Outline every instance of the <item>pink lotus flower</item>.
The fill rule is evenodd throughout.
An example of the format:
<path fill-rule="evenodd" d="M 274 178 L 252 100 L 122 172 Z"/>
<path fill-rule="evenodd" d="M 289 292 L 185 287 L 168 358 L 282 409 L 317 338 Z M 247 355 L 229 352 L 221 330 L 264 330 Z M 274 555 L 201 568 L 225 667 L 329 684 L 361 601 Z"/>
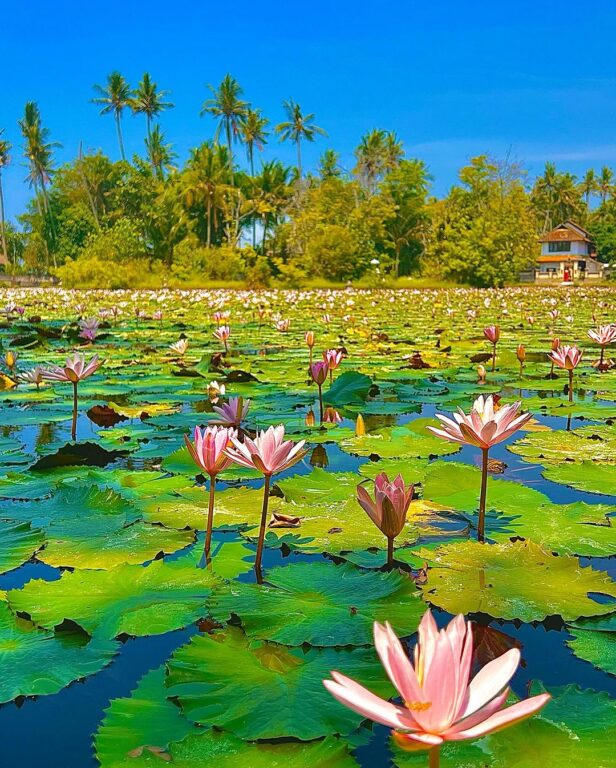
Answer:
<path fill-rule="evenodd" d="M 289 319 L 278 319 L 275 324 L 276 329 L 280 332 L 287 332 L 290 328 L 290 324 L 291 324 Z"/>
<path fill-rule="evenodd" d="M 95 355 L 86 363 L 84 355 L 76 353 L 72 357 L 68 357 L 64 367 L 60 367 L 56 366 L 49 370 L 45 371 L 44 378 L 48 380 L 64 382 L 69 382 L 73 384 L 73 408 L 71 434 L 71 440 L 76 441 L 76 433 L 78 406 L 78 383 L 92 375 L 102 366 L 103 362 Z"/>
<path fill-rule="evenodd" d="M 95 318 L 81 319 L 78 324 L 80 328 L 79 337 L 91 342 L 95 340 L 98 334 L 99 326 L 99 321 Z"/>
<path fill-rule="evenodd" d="M 55 366 L 45 372 L 45 379 L 56 381 L 76 383 L 87 378 L 92 375 L 102 366 L 103 362 L 95 355 L 86 363 L 84 354 L 75 353 L 72 357 L 68 356 L 64 367 Z"/>
<path fill-rule="evenodd" d="M 208 512 L 204 550 L 206 562 L 209 560 L 212 534 L 216 478 L 218 474 L 228 468 L 233 460 L 226 455 L 225 450 L 232 445 L 232 440 L 237 437 L 236 429 L 215 426 L 207 427 L 202 431 L 195 426 L 193 442 L 186 435 L 184 439 L 188 450 L 193 460 L 210 477 L 210 484 Z"/>
<path fill-rule="evenodd" d="M 577 346 L 564 345 L 549 353 L 550 359 L 559 367 L 571 371 L 575 369 L 581 361 L 583 353 Z"/>
<path fill-rule="evenodd" d="M 427 427 L 432 433 L 448 441 L 475 446 L 485 450 L 506 439 L 524 425 L 531 417 L 530 413 L 519 414 L 521 402 L 505 405 L 495 412 L 493 397 L 480 395 L 475 401 L 471 410 L 467 416 L 460 408 L 453 416 L 453 420 L 440 414 L 435 415 L 445 428 Z"/>
<path fill-rule="evenodd" d="M 261 582 L 261 564 L 267 518 L 270 483 L 272 475 L 282 471 L 294 465 L 305 455 L 304 439 L 296 443 L 284 440 L 285 431 L 283 424 L 276 427 L 271 426 L 265 431 L 258 433 L 254 440 L 245 435 L 243 443 L 236 438 L 232 438 L 232 446 L 224 450 L 227 456 L 241 466 L 256 469 L 262 473 L 265 479 L 262 511 L 255 563 L 255 569 L 258 581 Z"/>
<path fill-rule="evenodd" d="M 358 502 L 373 522 L 386 537 L 388 541 L 388 557 L 387 561 L 390 566 L 393 562 L 393 547 L 395 538 L 401 533 L 406 522 L 406 515 L 414 493 L 414 485 L 406 485 L 400 473 L 391 483 L 386 473 L 382 472 L 377 475 L 374 482 L 375 498 L 373 500 L 363 485 L 359 484 L 356 489 Z"/>
<path fill-rule="evenodd" d="M 246 419 L 250 405 L 251 400 L 245 400 L 241 397 L 233 397 L 226 403 L 224 403 L 220 406 L 214 406 L 213 411 L 218 414 L 219 418 L 212 422 L 218 424 L 226 426 L 237 427 Z"/>
<path fill-rule="evenodd" d="M 229 467 L 233 461 L 224 452 L 231 444 L 231 439 L 237 437 L 236 429 L 219 426 L 209 426 L 202 430 L 197 426 L 194 431 L 193 442 L 188 436 L 184 436 L 186 446 L 194 462 L 207 474 L 211 477 L 215 476 Z"/>
<path fill-rule="evenodd" d="M 552 371 L 554 364 L 568 371 L 569 378 L 568 389 L 568 398 L 569 402 L 573 402 L 573 381 L 574 371 L 581 361 L 583 353 L 576 345 L 565 345 L 554 350 L 548 355 L 552 362 Z"/>
<path fill-rule="evenodd" d="M 339 413 L 336 409 L 332 407 L 325 408 L 324 417 L 324 423 L 336 424 L 341 423 L 343 419 Z"/>
<path fill-rule="evenodd" d="M 599 345 L 601 349 L 599 362 L 597 362 L 595 366 L 601 371 L 611 367 L 609 360 L 607 364 L 604 363 L 605 349 L 606 346 L 616 341 L 616 324 L 599 326 L 597 331 L 591 329 L 588 332 L 588 336 Z"/>
<path fill-rule="evenodd" d="M 453 416 L 453 420 L 440 414 L 436 414 L 444 428 L 427 427 L 433 434 L 451 442 L 476 446 L 482 450 L 482 472 L 477 533 L 479 542 L 484 540 L 486 499 L 487 493 L 488 455 L 490 448 L 508 438 L 524 425 L 531 417 L 530 413 L 519 414 L 521 402 L 503 406 L 496 413 L 494 409 L 494 401 L 492 396 L 485 398 L 481 395 L 475 401 L 469 415 L 465 414 L 461 409 Z"/>
<path fill-rule="evenodd" d="M 304 439 L 296 443 L 292 441 L 284 441 L 285 430 L 283 424 L 276 427 L 271 426 L 265 431 L 261 431 L 253 440 L 246 435 L 242 443 L 236 438 L 232 439 L 232 446 L 226 452 L 227 456 L 242 466 L 256 469 L 266 476 L 270 476 L 290 467 L 302 458 L 305 453 L 302 449 L 305 443 Z"/>
<path fill-rule="evenodd" d="M 320 421 L 321 425 L 323 423 L 324 413 L 323 405 L 322 386 L 325 381 L 326 381 L 329 369 L 327 362 L 323 361 L 318 361 L 310 364 L 310 373 L 313 380 L 317 385 L 319 397 Z"/>
<path fill-rule="evenodd" d="M 392 729 L 392 735 L 398 746 L 408 751 L 431 750 L 431 765 L 438 765 L 439 748 L 444 742 L 476 739 L 522 721 L 539 711 L 552 698 L 547 693 L 525 699 L 507 707 L 508 685 L 520 662 L 520 651 L 515 647 L 486 665 L 470 680 L 473 655 L 472 626 L 462 615 L 456 616 L 445 629 L 439 631 L 429 609 L 420 623 L 413 665 L 389 624 L 374 624 L 375 647 L 386 672 L 404 703 L 400 705 L 382 699 L 351 679 L 337 672 L 332 672 L 332 680 L 324 680 L 324 686 L 338 701 L 363 716 Z"/>
<path fill-rule="evenodd" d="M 492 371 L 495 371 L 496 361 L 496 350 L 497 344 L 500 338 L 500 327 L 495 325 L 491 325 L 486 327 L 483 332 L 486 339 L 491 342 L 493 347 L 492 360 Z"/>
<path fill-rule="evenodd" d="M 35 367 L 27 371 L 22 372 L 18 374 L 19 381 L 36 384 L 37 391 L 45 378 L 45 370 L 40 366 L 35 366 Z"/>
<path fill-rule="evenodd" d="M 229 311 L 222 312 L 218 311 L 213 314 L 213 318 L 215 322 L 219 325 L 223 324 L 229 319 L 230 315 Z"/>
<path fill-rule="evenodd" d="M 219 327 L 213 331 L 213 336 L 223 343 L 226 352 L 228 352 L 228 340 L 231 334 L 230 327 L 225 325 Z"/>
<path fill-rule="evenodd" d="M 336 369 L 340 365 L 342 358 L 342 351 L 334 349 L 330 349 L 323 352 L 323 356 L 324 362 L 326 362 L 329 370 L 332 371 Z"/>

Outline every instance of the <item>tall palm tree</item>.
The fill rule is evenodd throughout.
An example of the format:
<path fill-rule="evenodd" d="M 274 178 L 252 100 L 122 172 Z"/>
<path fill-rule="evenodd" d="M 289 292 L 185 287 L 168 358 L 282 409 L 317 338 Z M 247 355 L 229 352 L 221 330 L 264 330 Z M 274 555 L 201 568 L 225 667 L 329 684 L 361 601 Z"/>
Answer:
<path fill-rule="evenodd" d="M 543 231 L 546 232 L 553 226 L 553 217 L 556 199 L 558 184 L 558 174 L 554 162 L 546 162 L 543 175 L 538 177 L 535 182 L 534 195 L 542 201 L 538 206 L 543 209 L 544 217 Z"/>
<path fill-rule="evenodd" d="M 173 108 L 174 104 L 164 100 L 169 92 L 162 90 L 158 90 L 156 83 L 152 81 L 150 74 L 145 72 L 130 102 L 130 106 L 134 114 L 145 114 L 146 118 L 147 132 L 147 138 L 150 139 L 152 131 L 152 120 L 166 109 Z"/>
<path fill-rule="evenodd" d="M 161 180 L 164 179 L 164 170 L 171 171 L 176 168 L 173 162 L 177 157 L 177 154 L 173 150 L 171 144 L 165 143 L 165 136 L 157 124 L 145 140 L 146 147 L 151 164 L 157 175 Z"/>
<path fill-rule="evenodd" d="M 598 180 L 596 175 L 594 169 L 588 169 L 582 182 L 582 194 L 585 196 L 587 209 L 590 205 L 590 200 L 593 194 L 598 191 Z"/>
<path fill-rule="evenodd" d="M 241 138 L 246 147 L 250 170 L 251 175 L 254 176 L 254 152 L 255 146 L 261 153 L 267 141 L 268 132 L 266 129 L 269 123 L 268 119 L 263 116 L 261 110 L 248 108 L 240 123 L 240 132 Z"/>
<path fill-rule="evenodd" d="M 233 142 L 239 137 L 241 124 L 247 113 L 250 103 L 241 99 L 243 91 L 238 82 L 229 74 L 226 74 L 218 88 L 208 85 L 213 97 L 206 100 L 202 105 L 201 115 L 208 114 L 219 120 L 214 140 L 218 141 L 221 131 L 224 130 L 226 136 L 228 155 L 229 169 L 232 174 L 234 166 L 233 157 Z"/>
<path fill-rule="evenodd" d="M 261 220 L 263 229 L 262 240 L 262 246 L 264 247 L 271 224 L 279 220 L 291 193 L 291 179 L 292 173 L 291 169 L 285 166 L 279 161 L 274 160 L 263 164 L 262 168 L 259 174 L 253 178 L 254 189 L 252 195 L 256 214 Z"/>
<path fill-rule="evenodd" d="M 341 170 L 339 164 L 339 155 L 334 149 L 327 149 L 322 155 L 319 161 L 319 175 L 322 180 L 325 180 L 333 178 L 339 178 L 341 175 Z"/>
<path fill-rule="evenodd" d="M 95 91 L 100 95 L 95 98 L 91 102 L 102 106 L 100 115 L 113 113 L 115 120 L 118 141 L 122 160 L 126 160 L 125 155 L 121 125 L 121 119 L 123 110 L 131 105 L 133 95 L 129 84 L 121 74 L 117 71 L 113 71 L 108 75 L 106 85 L 102 86 L 95 83 L 94 87 Z"/>
<path fill-rule="evenodd" d="M 53 148 L 60 146 L 57 142 L 48 142 L 49 130 L 42 126 L 40 112 L 38 106 L 35 102 L 26 102 L 23 118 L 18 123 L 25 141 L 24 148 L 24 154 L 28 162 L 28 179 L 30 186 L 34 189 L 39 213 L 42 219 L 47 221 L 51 235 L 52 243 L 55 238 L 55 228 L 46 185 L 50 182 L 53 171 Z M 46 241 L 47 252 L 49 256 L 49 245 Z M 56 266 L 55 251 L 54 253 L 54 266 Z"/>
<path fill-rule="evenodd" d="M 296 144 L 297 154 L 297 166 L 298 178 L 301 182 L 302 174 L 301 140 L 305 140 L 313 143 L 317 135 L 326 136 L 326 131 L 313 123 L 315 115 L 311 113 L 304 115 L 299 104 L 292 99 L 283 102 L 283 106 L 288 120 L 282 122 L 275 127 L 276 134 L 279 135 L 281 141 L 285 141 L 289 140 Z"/>
<path fill-rule="evenodd" d="M 254 110 L 249 108 L 241 122 L 240 129 L 242 140 L 246 147 L 249 162 L 251 178 L 255 176 L 254 167 L 254 152 L 255 146 L 261 153 L 267 141 L 268 133 L 266 129 L 269 122 L 262 114 L 260 110 Z M 252 247 L 256 248 L 256 216 L 253 216 L 252 227 Z"/>
<path fill-rule="evenodd" d="M 613 188 L 613 170 L 606 166 L 605 165 L 601 170 L 598 181 L 598 185 L 601 197 L 601 202 L 604 203 L 612 192 Z"/>
<path fill-rule="evenodd" d="M 0 257 L 0 263 L 9 264 L 5 222 L 5 216 L 4 201 L 2 181 L 2 169 L 8 166 L 10 161 L 10 156 L 11 144 L 6 140 L 1 138 L 4 131 L 4 129 L 0 129 L 0 243 L 2 250 Z"/>
<path fill-rule="evenodd" d="M 185 204 L 189 208 L 205 207 L 205 241 L 208 248 L 212 245 L 214 231 L 218 229 L 218 216 L 222 203 L 223 193 L 231 187 L 231 175 L 229 171 L 229 164 L 227 148 L 223 145 L 206 142 L 192 150 L 185 170 L 182 175 L 182 181 L 184 189 L 183 196 Z"/>
<path fill-rule="evenodd" d="M 398 166 L 404 154 L 403 148 L 395 133 L 378 129 L 374 129 L 362 137 L 359 145 L 355 151 L 356 165 L 354 170 L 363 182 L 369 191 L 374 192 L 378 181 Z"/>

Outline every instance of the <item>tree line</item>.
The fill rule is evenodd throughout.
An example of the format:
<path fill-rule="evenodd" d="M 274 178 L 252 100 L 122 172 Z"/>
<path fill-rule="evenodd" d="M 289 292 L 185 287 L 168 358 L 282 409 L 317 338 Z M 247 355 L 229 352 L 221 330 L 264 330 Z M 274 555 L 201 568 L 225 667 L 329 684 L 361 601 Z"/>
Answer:
<path fill-rule="evenodd" d="M 362 137 L 355 150 L 353 168 L 343 169 L 335 149 L 324 148 L 317 168 L 306 173 L 301 156 L 304 144 L 326 139 L 326 131 L 293 99 L 283 102 L 285 120 L 272 126 L 263 112 L 246 100 L 240 84 L 229 74 L 211 90 L 200 111 L 217 121 L 214 136 L 191 150 L 182 165 L 160 126 L 161 116 L 175 105 L 146 72 L 134 90 L 119 72 L 111 72 L 103 85 L 95 85 L 92 101 L 104 116 L 112 116 L 119 154 L 115 160 L 101 152 L 79 153 L 73 160 L 58 166 L 54 156 L 59 144 L 52 140 L 36 102 L 28 102 L 17 124 L 32 198 L 16 227 L 5 220 L 2 172 L 17 153 L 0 128 L 0 248 L 7 271 L 58 274 L 66 285 L 133 286 L 145 284 L 198 284 L 204 281 L 244 281 L 254 285 L 301 285 L 316 278 L 339 282 L 367 279 L 382 280 L 417 274 L 481 286 L 503 285 L 533 263 L 537 253 L 537 235 L 570 218 L 588 228 L 595 239 L 601 260 L 616 260 L 616 189 L 611 169 L 589 170 L 581 180 L 549 163 L 531 185 L 524 167 L 510 159 L 496 160 L 485 155 L 472 158 L 446 196 L 438 199 L 431 192 L 431 177 L 423 161 L 407 156 L 395 132 L 375 128 Z M 145 117 L 144 152 L 127 159 L 121 123 L 127 111 Z M 295 145 L 295 165 L 261 158 L 265 145 L 274 138 Z"/>

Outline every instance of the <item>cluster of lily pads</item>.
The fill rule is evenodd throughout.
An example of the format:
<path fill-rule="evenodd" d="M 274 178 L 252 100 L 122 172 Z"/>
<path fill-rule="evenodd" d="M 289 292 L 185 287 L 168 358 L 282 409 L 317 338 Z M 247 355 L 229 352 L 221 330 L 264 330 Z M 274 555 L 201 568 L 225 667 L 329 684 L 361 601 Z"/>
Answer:
<path fill-rule="evenodd" d="M 0 445 L 0 658 L 0 702 L 50 695 L 113 664 L 125 640 L 190 628 L 190 639 L 139 681 L 130 696 L 111 701 L 94 738 L 94 753 L 103 768 L 160 764 L 339 767 L 374 764 L 375 733 L 362 713 L 340 705 L 322 683 L 334 669 L 386 700 L 396 694 L 373 649 L 372 622 L 388 622 L 399 637 L 411 639 L 428 607 L 440 624 L 460 612 L 476 620 L 473 665 L 488 663 L 515 646 L 508 623 L 554 622 L 569 652 L 610 676 L 616 675 L 616 584 L 609 575 L 616 552 L 616 370 L 609 354 L 616 340 L 616 293 L 604 288 L 487 290 L 70 292 L 57 289 L 5 290 L 0 336 L 4 361 Z M 514 728 L 463 742 L 446 740 L 439 755 L 443 766 L 529 768 L 557 756 L 561 764 L 608 766 L 613 756 L 603 734 L 616 724 L 616 702 L 604 692 L 535 682 L 531 693 L 553 697 L 536 717 Z M 382 759 L 403 768 L 426 763 L 397 739 L 381 747 Z"/>

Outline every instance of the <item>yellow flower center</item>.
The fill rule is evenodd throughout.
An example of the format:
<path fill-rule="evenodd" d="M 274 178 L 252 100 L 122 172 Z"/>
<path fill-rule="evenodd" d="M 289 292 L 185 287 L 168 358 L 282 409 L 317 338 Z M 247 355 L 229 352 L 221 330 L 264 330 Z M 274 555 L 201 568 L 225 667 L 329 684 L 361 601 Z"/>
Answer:
<path fill-rule="evenodd" d="M 405 702 L 405 707 L 412 711 L 426 711 L 432 706 L 432 702 L 422 702 L 418 701 L 414 702 L 413 701 L 409 702 Z"/>

